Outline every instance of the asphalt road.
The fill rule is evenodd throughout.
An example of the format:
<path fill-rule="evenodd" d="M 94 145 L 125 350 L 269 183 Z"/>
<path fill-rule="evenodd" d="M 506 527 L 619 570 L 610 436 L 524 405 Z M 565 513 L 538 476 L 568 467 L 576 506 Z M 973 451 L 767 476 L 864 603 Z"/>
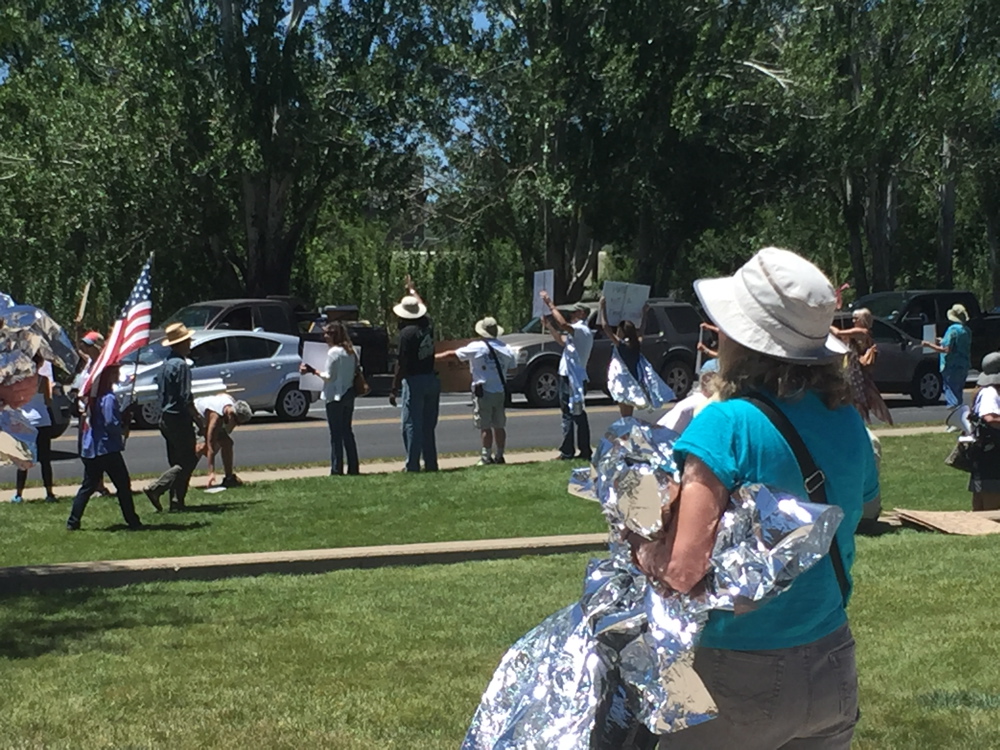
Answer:
<path fill-rule="evenodd" d="M 329 460 L 329 438 L 322 405 L 314 405 L 307 420 L 291 423 L 278 421 L 272 416 L 262 415 L 235 431 L 237 469 L 258 466 L 321 462 Z M 355 413 L 354 427 L 361 459 L 397 458 L 403 455 L 398 409 L 389 406 L 384 397 L 371 397 L 359 400 Z M 542 410 L 530 408 L 523 400 L 515 400 L 514 408 L 508 410 L 508 450 L 558 447 L 561 437 L 559 412 L 555 409 Z M 438 451 L 444 453 L 475 451 L 478 447 L 478 433 L 472 426 L 470 398 L 466 395 L 443 395 L 437 434 Z M 132 474 L 154 474 L 166 469 L 165 446 L 159 432 L 154 430 L 133 430 L 124 455 Z M 76 427 L 72 426 L 53 445 L 55 456 L 53 471 L 57 482 L 82 479 L 82 465 L 76 454 Z M 886 395 L 896 424 L 945 420 L 948 411 L 945 406 L 915 407 L 909 397 Z M 617 408 L 610 399 L 596 395 L 588 399 L 588 411 L 594 438 L 617 417 Z M 14 468 L 0 466 L 0 482 L 14 482 Z M 28 478 L 39 479 L 38 469 L 33 467 Z"/>

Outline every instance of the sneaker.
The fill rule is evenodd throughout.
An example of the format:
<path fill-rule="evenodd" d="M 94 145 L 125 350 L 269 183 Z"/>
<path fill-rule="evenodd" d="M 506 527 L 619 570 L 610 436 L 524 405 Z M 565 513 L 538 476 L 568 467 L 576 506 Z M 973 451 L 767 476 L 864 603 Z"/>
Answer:
<path fill-rule="evenodd" d="M 128 525 L 127 530 L 132 531 L 140 531 L 145 528 L 144 524 L 140 521 L 136 521 L 135 523 Z"/>
<path fill-rule="evenodd" d="M 24 502 L 23 498 L 20 494 L 16 494 L 11 498 L 10 502 L 14 504 L 19 504 Z"/>
<path fill-rule="evenodd" d="M 506 463 L 505 458 L 502 456 L 497 456 L 493 461 L 494 464 L 501 465 L 505 465 Z"/>
<path fill-rule="evenodd" d="M 161 492 L 157 492 L 152 488 L 146 488 L 142 490 L 150 501 L 157 513 L 158 512 L 162 512 L 163 508 L 160 499 Z"/>
<path fill-rule="evenodd" d="M 105 486 L 101 486 L 95 491 L 95 495 L 99 497 L 107 497 L 111 494 L 109 490 Z"/>
<path fill-rule="evenodd" d="M 569 461 L 574 460 L 574 456 L 570 455 L 559 454 L 554 460 L 557 461 Z"/>
<path fill-rule="evenodd" d="M 485 456 L 480 458 L 480 459 L 476 466 L 485 466 L 493 464 L 494 460 L 489 456 Z"/>
<path fill-rule="evenodd" d="M 75 531 L 80 530 L 80 528 L 79 524 L 74 525 L 67 522 L 66 526 L 66 530 L 69 531 Z"/>
<path fill-rule="evenodd" d="M 220 485 L 221 486 L 227 488 L 231 488 L 243 486 L 243 482 L 236 474 L 232 474 L 224 477 Z"/>
<path fill-rule="evenodd" d="M 591 461 L 592 459 L 592 453 L 581 453 L 576 456 L 576 459 L 580 460 Z"/>
<path fill-rule="evenodd" d="M 45 504 L 46 503 L 56 503 L 58 502 L 58 498 L 52 494 L 48 494 L 44 499 Z"/>

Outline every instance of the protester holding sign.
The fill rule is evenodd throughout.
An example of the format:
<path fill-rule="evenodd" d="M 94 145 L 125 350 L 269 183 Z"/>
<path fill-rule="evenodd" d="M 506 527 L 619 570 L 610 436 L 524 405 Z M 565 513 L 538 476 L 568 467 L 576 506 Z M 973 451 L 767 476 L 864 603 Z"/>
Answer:
<path fill-rule="evenodd" d="M 568 319 L 553 303 L 548 293 L 543 291 L 540 296 L 552 315 L 547 319 L 551 322 L 553 338 L 564 348 L 558 369 L 559 381 L 559 401 L 562 414 L 563 439 L 560 448 L 559 459 L 567 460 L 575 457 L 590 460 L 592 453 L 589 422 L 584 406 L 587 377 L 586 369 L 593 345 L 593 334 L 586 322 L 590 311 L 588 307 L 579 303 L 566 312 Z M 580 450 L 579 456 L 575 456 L 574 425 L 576 429 L 576 442 Z"/>
<path fill-rule="evenodd" d="M 505 332 L 493 317 L 487 317 L 475 323 L 475 331 L 481 337 L 460 348 L 441 352 L 435 355 L 438 360 L 454 356 L 469 363 L 472 381 L 475 427 L 481 431 L 482 443 L 480 465 L 505 464 L 504 454 L 506 438 L 506 427 L 507 371 L 517 363 L 513 351 L 498 338 Z M 495 438 L 495 458 L 492 453 Z"/>

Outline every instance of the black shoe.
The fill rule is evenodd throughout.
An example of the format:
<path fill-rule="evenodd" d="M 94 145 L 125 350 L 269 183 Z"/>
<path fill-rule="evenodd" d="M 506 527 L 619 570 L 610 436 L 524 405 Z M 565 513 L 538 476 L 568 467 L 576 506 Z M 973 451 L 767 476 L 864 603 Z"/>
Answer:
<path fill-rule="evenodd" d="M 506 463 L 505 458 L 501 456 L 498 456 L 493 459 L 493 463 L 497 465 L 505 465 Z"/>
<path fill-rule="evenodd" d="M 590 461 L 592 460 L 592 453 L 585 454 L 581 453 L 575 457 L 576 459 Z"/>
<path fill-rule="evenodd" d="M 185 511 L 186 507 L 183 503 L 172 502 L 169 506 L 168 513 L 179 513 Z"/>
<path fill-rule="evenodd" d="M 69 531 L 76 531 L 80 529 L 80 525 L 79 524 L 75 524 L 67 523 L 66 526 L 66 530 Z"/>
<path fill-rule="evenodd" d="M 559 454 L 557 458 L 556 458 L 552 460 L 561 461 L 567 461 L 574 460 L 574 456 L 570 455 L 568 456 L 563 454 Z"/>
<path fill-rule="evenodd" d="M 145 528 L 144 524 L 140 521 L 135 521 L 137 522 L 128 525 L 128 531 L 139 531 Z"/>

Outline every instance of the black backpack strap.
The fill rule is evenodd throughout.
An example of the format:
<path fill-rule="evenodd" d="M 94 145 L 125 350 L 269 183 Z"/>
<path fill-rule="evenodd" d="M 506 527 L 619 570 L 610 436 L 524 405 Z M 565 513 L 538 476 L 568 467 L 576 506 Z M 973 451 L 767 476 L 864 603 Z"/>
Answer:
<path fill-rule="evenodd" d="M 819 504 L 828 504 L 825 486 L 826 478 L 823 472 L 818 468 L 800 435 L 786 415 L 767 397 L 759 393 L 754 393 L 744 398 L 762 412 L 785 439 L 792 451 L 797 461 L 804 480 L 804 485 L 811 502 Z M 848 582 L 838 540 L 835 536 L 830 547 L 830 557 L 842 594 L 843 600 L 846 607 L 848 592 Z"/>
<path fill-rule="evenodd" d="M 505 395 L 509 396 L 508 386 L 506 373 L 503 371 L 497 355 L 494 349 L 490 345 L 486 339 L 483 339 L 484 342 L 494 363 L 503 387 Z"/>

